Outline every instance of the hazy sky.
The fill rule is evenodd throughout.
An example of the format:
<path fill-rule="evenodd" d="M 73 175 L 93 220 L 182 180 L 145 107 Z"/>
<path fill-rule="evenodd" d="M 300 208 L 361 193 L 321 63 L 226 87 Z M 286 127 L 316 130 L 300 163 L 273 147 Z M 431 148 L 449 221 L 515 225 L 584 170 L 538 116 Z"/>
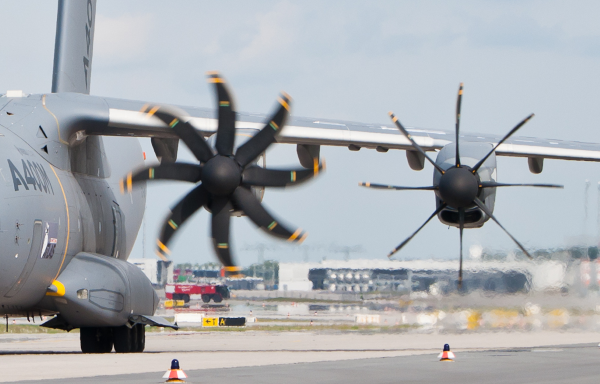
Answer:
<path fill-rule="evenodd" d="M 231 85 L 240 111 L 269 113 L 280 89 L 294 97 L 293 114 L 300 116 L 388 123 L 387 112 L 392 109 L 405 125 L 453 131 L 456 92 L 460 81 L 465 83 L 461 127 L 464 131 L 503 134 L 532 111 L 537 116 L 522 129 L 519 135 L 600 143 L 600 3 L 593 1 L 301 1 L 170 1 L 127 2 L 102 0 L 98 2 L 91 90 L 96 95 L 207 107 L 214 106 L 212 90 L 205 82 L 205 71 L 219 69 Z M 435 209 L 433 191 L 391 192 L 358 188 L 359 180 L 404 185 L 429 185 L 433 174 L 430 164 L 421 172 L 411 171 L 401 150 L 381 154 L 369 149 L 353 153 L 344 148 L 323 147 L 321 151 L 329 170 L 312 183 L 283 191 L 267 190 L 264 203 L 279 219 L 309 230 L 310 261 L 344 257 L 329 251 L 331 245 L 362 245 L 365 251 L 352 257 L 382 258 L 422 223 Z M 598 233 L 598 187 L 600 164 L 546 160 L 542 175 L 529 174 L 526 158 L 498 158 L 498 177 L 501 182 L 545 182 L 565 184 L 565 190 L 515 188 L 498 190 L 494 215 L 527 247 L 558 247 L 572 244 L 575 237 Z M 4 1 L 0 18 L 4 38 L 0 59 L 0 89 L 22 89 L 29 94 L 50 91 L 57 4 L 52 1 Z M 233 218 L 233 249 L 241 265 L 256 261 L 257 252 L 243 249 L 260 243 L 279 248 L 265 253 L 265 257 L 284 261 L 303 260 L 304 252 L 264 235 L 246 218 Z M 458 229 L 445 227 L 435 219 L 399 254 L 400 258 L 429 257 L 458 258 Z M 174 261 L 204 262 L 214 260 L 208 237 L 208 212 L 202 211 L 182 229 L 173 248 Z M 192 186 L 166 183 L 149 187 L 146 233 L 146 257 L 153 257 L 154 238 L 169 207 Z M 465 232 L 465 248 L 475 244 L 495 249 L 515 249 L 513 242 L 491 221 L 482 228 Z M 266 155 L 269 167 L 298 166 L 294 146 L 278 145 Z M 587 213 L 584 209 L 584 180 L 590 179 Z M 139 240 L 132 257 L 142 257 L 142 244 Z M 141 140 L 149 156 L 153 152 L 148 140 Z M 180 160 L 191 160 L 190 154 L 180 150 Z"/>

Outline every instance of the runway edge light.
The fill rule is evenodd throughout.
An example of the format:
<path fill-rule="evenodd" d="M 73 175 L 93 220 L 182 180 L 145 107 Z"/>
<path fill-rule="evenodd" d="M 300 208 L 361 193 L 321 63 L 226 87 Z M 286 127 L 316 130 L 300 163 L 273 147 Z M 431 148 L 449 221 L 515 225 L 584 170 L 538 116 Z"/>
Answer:
<path fill-rule="evenodd" d="M 450 350 L 449 344 L 445 344 L 443 350 L 438 356 L 438 357 L 440 360 L 441 361 L 448 361 L 452 362 L 455 358 L 455 355 Z"/>
<path fill-rule="evenodd" d="M 167 379 L 166 382 L 171 383 L 181 383 L 186 382 L 182 379 L 188 378 L 184 371 L 180 369 L 179 361 L 177 359 L 173 359 L 171 363 L 171 367 L 163 376 L 163 378 Z"/>

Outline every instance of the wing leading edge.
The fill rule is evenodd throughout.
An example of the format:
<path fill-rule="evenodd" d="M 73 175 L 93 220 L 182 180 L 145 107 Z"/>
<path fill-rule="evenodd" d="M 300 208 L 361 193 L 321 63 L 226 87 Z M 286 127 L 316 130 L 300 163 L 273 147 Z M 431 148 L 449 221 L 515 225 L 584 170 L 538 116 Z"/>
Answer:
<path fill-rule="evenodd" d="M 345 146 L 354 149 L 366 148 L 384 151 L 391 149 L 412 150 L 410 142 L 391 124 L 371 124 L 334 120 L 316 119 L 300 117 L 291 117 L 288 124 L 278 138 L 278 143 L 336 146 Z M 495 154 L 501 156 L 526 157 L 586 161 L 600 161 L 600 144 L 524 137 L 514 137 L 499 146 Z M 87 134 L 124 135 L 146 137 L 174 137 L 169 128 L 155 117 L 148 117 L 140 111 L 146 104 L 142 102 L 135 102 L 113 99 L 106 99 L 109 109 L 109 121 L 107 129 L 103 132 L 91 132 Z M 408 128 L 415 141 L 426 151 L 438 150 L 453 140 L 452 132 L 413 128 Z M 216 132 L 217 122 L 214 111 L 210 109 L 187 107 L 178 107 L 189 115 L 189 122 L 193 125 L 205 136 L 209 136 Z M 266 116 L 257 114 L 239 113 L 237 128 L 259 129 Z M 465 133 L 461 140 L 472 142 L 486 142 L 494 145 L 502 138 L 498 136 Z"/>
<path fill-rule="evenodd" d="M 45 107 L 62 122 L 58 128 L 61 143 L 70 143 L 78 140 L 86 135 L 148 137 L 173 139 L 178 138 L 171 129 L 158 118 L 144 113 L 157 104 L 69 93 L 63 94 L 31 95 L 27 98 L 42 98 Z M 290 117 L 287 124 L 276 140 L 280 143 L 306 145 L 343 146 L 355 151 L 361 148 L 377 149 L 382 152 L 392 149 L 412 151 L 413 147 L 407 138 L 392 124 L 370 124 L 336 120 Z M 600 144 L 524 137 L 512 137 L 497 148 L 496 155 L 502 156 L 525 157 L 532 159 L 554 159 L 588 161 L 600 161 Z M 216 113 L 212 108 L 176 107 L 204 137 L 214 135 L 217 127 Z M 426 151 L 434 151 L 442 148 L 455 139 L 453 133 L 439 130 L 409 128 L 407 129 L 415 141 Z M 261 128 L 266 116 L 261 114 L 239 113 L 236 128 L 257 131 Z M 465 133 L 460 138 L 465 141 L 489 143 L 494 145 L 502 138 L 497 136 Z"/>

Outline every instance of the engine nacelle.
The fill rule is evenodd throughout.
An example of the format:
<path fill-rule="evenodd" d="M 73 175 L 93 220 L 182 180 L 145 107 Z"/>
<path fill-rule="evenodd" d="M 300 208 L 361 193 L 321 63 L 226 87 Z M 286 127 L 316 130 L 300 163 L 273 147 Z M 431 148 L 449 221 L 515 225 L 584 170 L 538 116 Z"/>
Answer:
<path fill-rule="evenodd" d="M 81 252 L 75 256 L 53 284 L 54 292 L 49 292 L 47 298 L 53 298 L 55 308 L 66 323 L 74 328 L 89 327 L 122 326 L 126 324 L 131 315 L 153 315 L 158 305 L 159 300 L 149 280 L 139 268 L 125 261 L 101 255 Z"/>
<path fill-rule="evenodd" d="M 492 145 L 488 143 L 472 143 L 466 142 L 460 144 L 461 158 L 461 162 L 463 166 L 473 167 L 492 149 Z M 486 214 L 477 207 L 474 206 L 465 210 L 465 221 L 464 228 L 481 228 L 490 218 Z M 497 166 L 495 153 L 492 153 L 478 170 L 478 175 L 481 182 L 495 182 L 497 178 Z M 436 163 L 444 169 L 448 169 L 456 164 L 456 148 L 454 143 L 450 143 L 443 147 L 438 153 L 436 159 Z M 458 210 L 449 206 L 438 214 L 438 218 L 443 224 L 456 227 L 459 227 L 459 217 Z M 496 188 L 486 188 L 479 191 L 477 196 L 487 207 L 492 212 L 494 211 Z M 439 185 L 441 176 L 439 172 L 434 171 L 433 179 L 433 185 Z M 443 201 L 436 195 L 436 206 L 439 208 Z"/>

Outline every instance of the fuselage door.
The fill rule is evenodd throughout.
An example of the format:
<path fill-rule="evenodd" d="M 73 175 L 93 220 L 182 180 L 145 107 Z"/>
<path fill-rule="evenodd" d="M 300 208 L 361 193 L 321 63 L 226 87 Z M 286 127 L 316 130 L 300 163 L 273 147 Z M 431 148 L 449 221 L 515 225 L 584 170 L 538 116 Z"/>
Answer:
<path fill-rule="evenodd" d="M 112 252 L 111 253 L 113 257 L 117 258 L 121 258 L 125 256 L 123 251 L 124 237 L 123 215 L 122 212 L 117 204 L 113 202 L 112 208 L 113 218 L 113 227 L 114 231 Z"/>
<path fill-rule="evenodd" d="M 37 260 L 41 256 L 43 242 L 42 235 L 44 234 L 48 235 L 48 231 L 43 231 L 42 220 L 35 220 L 33 228 L 33 232 L 30 251 L 27 260 L 23 269 L 17 280 L 5 295 L 5 297 L 9 298 L 14 296 L 18 293 L 25 283 L 30 275 Z"/>

